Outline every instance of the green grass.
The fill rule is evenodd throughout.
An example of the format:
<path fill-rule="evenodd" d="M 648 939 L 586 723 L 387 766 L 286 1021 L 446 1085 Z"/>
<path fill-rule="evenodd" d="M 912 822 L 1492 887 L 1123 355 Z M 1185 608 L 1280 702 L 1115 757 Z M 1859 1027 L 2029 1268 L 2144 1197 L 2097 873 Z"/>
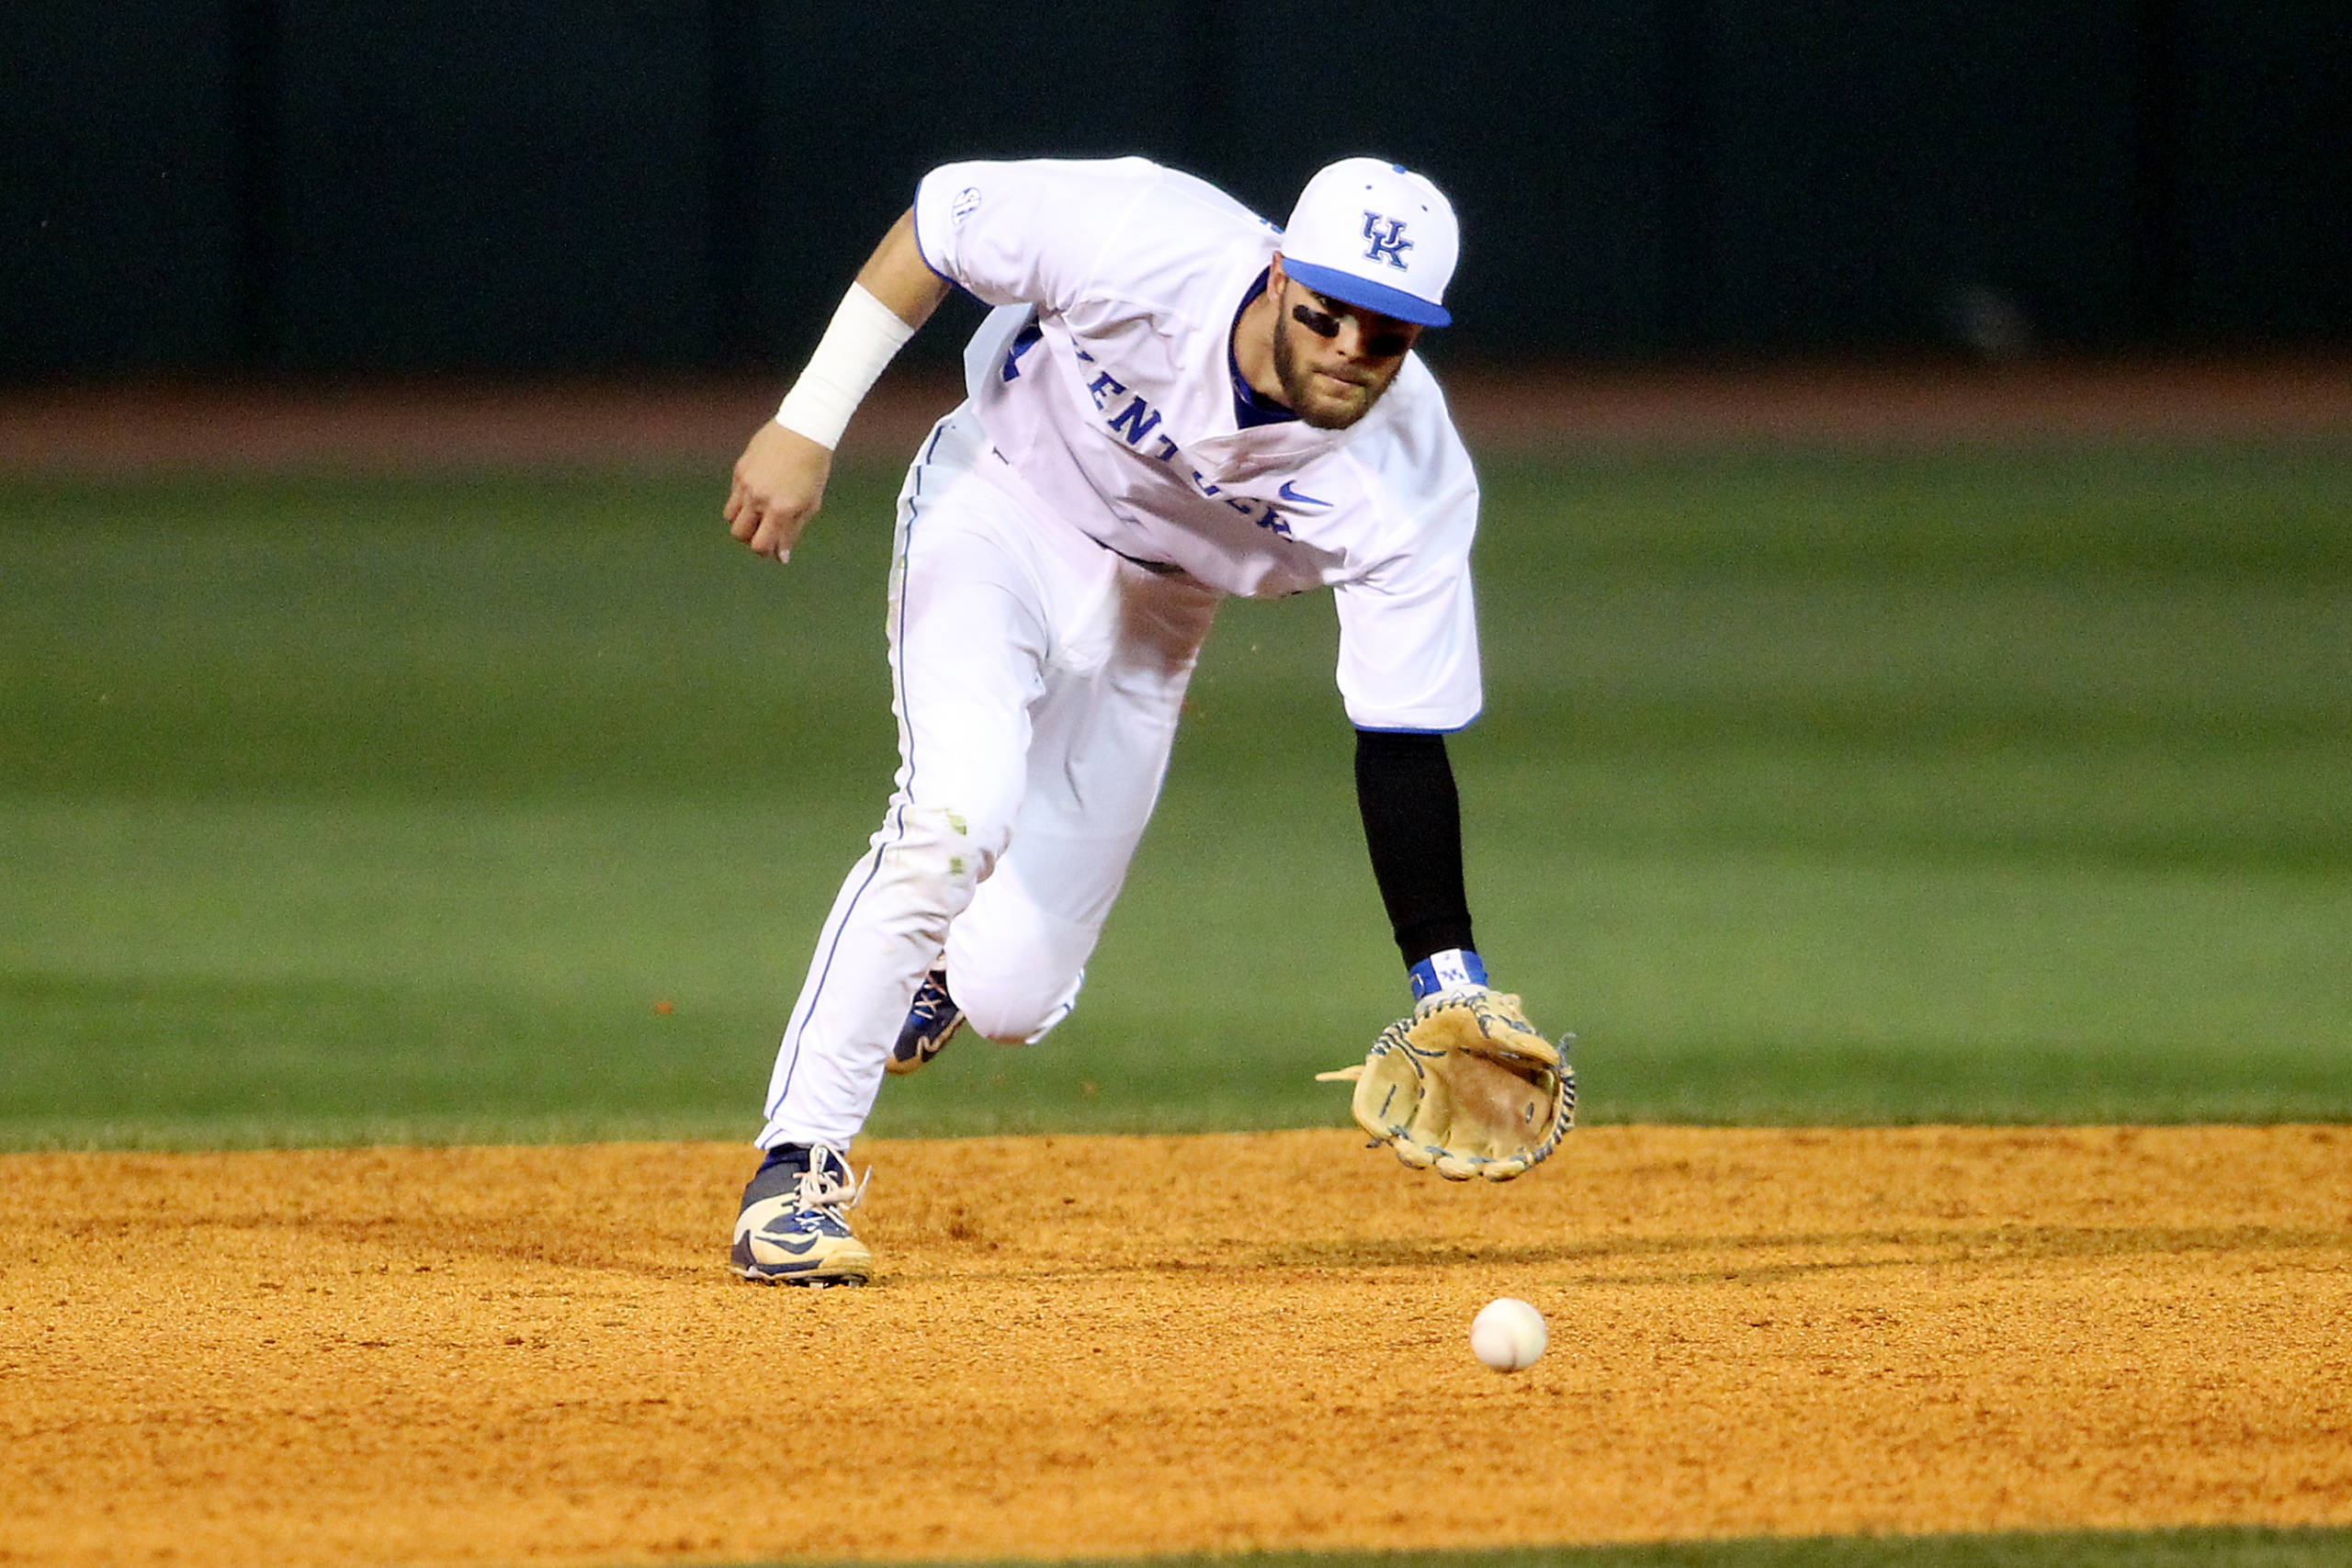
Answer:
<path fill-rule="evenodd" d="M 1480 570 L 1489 708 L 1455 744 L 1482 948 L 1544 1023 L 1575 1029 L 1590 1119 L 1791 1122 L 2346 1119 L 2352 1097 L 2352 449 L 2246 446 L 1858 454 L 1766 449 L 1489 463 Z M 841 475 L 820 530 L 782 571 L 744 557 L 715 520 L 721 475 L 653 472 L 0 484 L 0 1147 L 747 1134 L 816 923 L 877 813 L 893 761 L 879 616 L 891 473 Z M 1071 1022 L 1035 1050 L 967 1044 L 884 1094 L 874 1130 L 896 1134 L 1338 1124 L 1344 1098 L 1309 1075 L 1353 1057 L 1404 998 L 1355 823 L 1328 599 L 1228 605 L 1198 680 L 1166 797 Z"/>
<path fill-rule="evenodd" d="M 2330 1568 L 2352 1559 L 2352 1529 L 2206 1529 L 2139 1532 L 2070 1532 L 1897 1537 L 1785 1538 L 1631 1546 L 1542 1548 L 1484 1551 L 1287 1552 L 1063 1561 L 1056 1568 Z M 1039 1563 L 1003 1562 L 988 1568 L 1043 1568 Z"/>

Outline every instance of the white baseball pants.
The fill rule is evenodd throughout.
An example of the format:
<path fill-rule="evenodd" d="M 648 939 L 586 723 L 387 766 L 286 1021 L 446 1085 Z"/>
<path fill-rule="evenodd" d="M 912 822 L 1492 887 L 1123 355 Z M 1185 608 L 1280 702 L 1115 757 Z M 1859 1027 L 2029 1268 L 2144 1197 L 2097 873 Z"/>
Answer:
<path fill-rule="evenodd" d="M 1035 1042 L 1067 1014 L 1159 795 L 1187 684 L 1220 594 L 1191 577 L 1153 572 L 1114 553 L 1031 501 L 965 407 L 935 426 L 899 493 L 888 627 L 901 762 L 883 824 L 840 888 L 779 1048 L 758 1144 L 847 1145 L 866 1120 L 921 977 L 944 959 L 951 992 L 977 1032 L 1002 1042 Z"/>

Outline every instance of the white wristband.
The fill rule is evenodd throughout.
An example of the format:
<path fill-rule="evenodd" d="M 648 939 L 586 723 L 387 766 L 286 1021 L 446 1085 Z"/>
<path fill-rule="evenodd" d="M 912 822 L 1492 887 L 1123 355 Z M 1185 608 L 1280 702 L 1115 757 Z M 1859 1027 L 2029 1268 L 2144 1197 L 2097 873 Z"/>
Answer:
<path fill-rule="evenodd" d="M 861 284 L 853 283 L 805 368 L 779 407 L 775 421 L 831 451 L 836 446 L 854 412 L 898 351 L 915 331 Z"/>

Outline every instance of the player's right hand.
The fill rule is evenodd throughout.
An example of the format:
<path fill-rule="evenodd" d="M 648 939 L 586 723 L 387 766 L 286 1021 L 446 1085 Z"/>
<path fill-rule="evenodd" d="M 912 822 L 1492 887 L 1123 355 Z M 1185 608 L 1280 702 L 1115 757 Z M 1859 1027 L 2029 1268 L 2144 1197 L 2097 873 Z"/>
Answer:
<path fill-rule="evenodd" d="M 803 531 L 820 508 L 833 455 L 820 444 L 771 420 L 752 437 L 734 468 L 730 491 L 723 512 L 733 537 L 749 545 L 754 553 L 783 562 L 788 559 Z"/>

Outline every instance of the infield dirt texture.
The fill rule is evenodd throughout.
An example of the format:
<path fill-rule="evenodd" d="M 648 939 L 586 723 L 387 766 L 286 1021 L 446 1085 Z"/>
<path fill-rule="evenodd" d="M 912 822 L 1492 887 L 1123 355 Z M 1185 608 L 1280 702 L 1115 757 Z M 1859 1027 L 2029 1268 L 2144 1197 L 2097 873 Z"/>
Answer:
<path fill-rule="evenodd" d="M 744 1151 L 705 1145 L 155 1156 L 17 1156 L 0 1162 L 15 1255 L 0 1320 L 0 1376 L 11 1385 L 0 1484 L 11 1506 L 0 1562 L 47 1563 L 550 1563 L 1069 1555 L 1288 1547 L 1438 1547 L 1747 1535 L 2352 1521 L 2352 1134 L 2338 1128 L 1813 1131 L 1598 1127 L 1517 1184 L 1449 1186 L 1332 1131 L 1187 1138 L 1052 1138 L 878 1144 L 861 1227 L 884 1262 L 878 1289 L 786 1292 L 735 1282 L 719 1267 Z M 1496 1294 L 1526 1297 L 1548 1315 L 1553 1348 L 1531 1371 L 1504 1378 L 1471 1359 L 1469 1318 Z"/>
<path fill-rule="evenodd" d="M 1419 1549 L 1743 1537 L 2352 1523 L 2352 1129 L 2335 1125 L 1713 1130 L 1601 1123 L 1508 1187 L 1442 1184 L 1335 1130 L 1178 1136 L 869 1141 L 854 1156 L 876 1174 L 856 1223 L 881 1259 L 875 1289 L 804 1293 L 743 1285 L 722 1264 L 749 1149 L 732 1143 L 0 1156 L 0 1564 L 582 1564 L 1081 1556 L 1271 1549 Z M 1457 400 L 1478 442 L 1807 438 L 1932 446 L 1964 438 L 2318 436 L 2352 432 L 2352 370 L 2336 363 L 2163 372 L 2019 367 L 2014 375 L 1640 377 L 1526 396 L 1467 384 Z M 346 461 L 398 470 L 420 451 L 457 462 L 729 457 L 774 389 L 738 386 L 697 397 L 661 388 L 587 400 L 430 389 L 252 400 L 163 389 L 0 400 L 0 468 L 82 473 Z M 1465 1338 L 1476 1307 L 1502 1293 L 1530 1299 L 1550 1320 L 1550 1353 L 1508 1379 L 1477 1365 Z M 904 447 L 933 400 L 921 393 L 864 423 L 867 450 Z M 167 1035 L 192 1079 L 226 1069 Z M 742 1083 L 748 1135 L 764 1061 Z"/>

